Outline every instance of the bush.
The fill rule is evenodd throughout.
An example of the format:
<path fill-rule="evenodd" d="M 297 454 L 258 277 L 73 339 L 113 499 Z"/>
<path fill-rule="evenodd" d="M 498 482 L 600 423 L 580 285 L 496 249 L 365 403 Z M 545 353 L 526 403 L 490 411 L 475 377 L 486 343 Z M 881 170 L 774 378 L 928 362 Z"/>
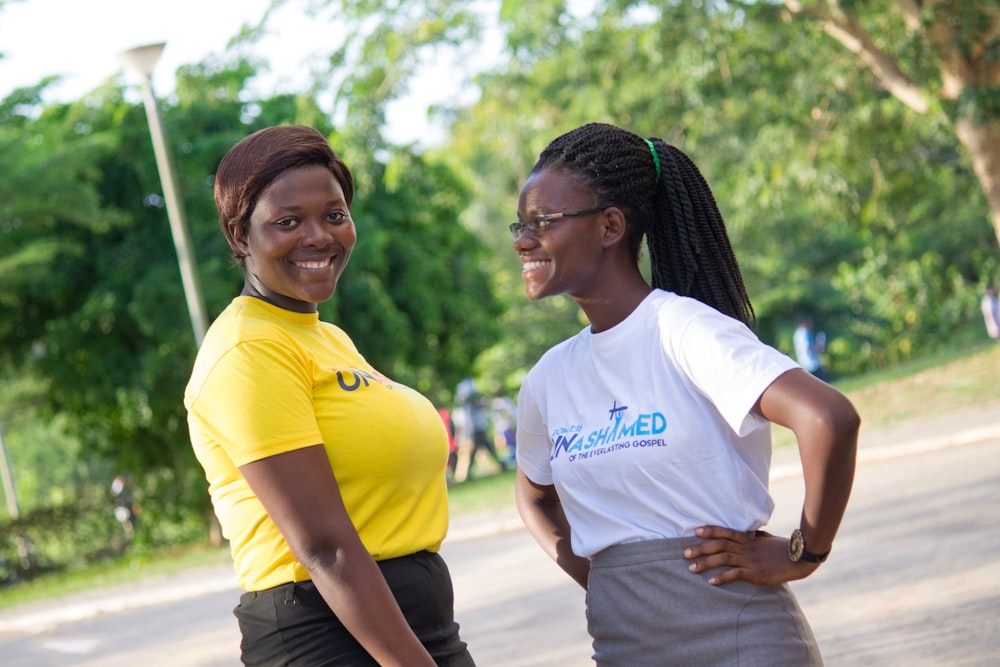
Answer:
<path fill-rule="evenodd" d="M 121 513 L 113 501 L 96 495 L 58 506 L 38 508 L 13 520 L 7 519 L 0 523 L 0 582 L 6 583 L 33 578 L 41 574 L 58 570 L 80 568 L 94 562 L 121 556 L 130 546 L 134 533 L 134 517 L 116 517 L 116 509 Z"/>

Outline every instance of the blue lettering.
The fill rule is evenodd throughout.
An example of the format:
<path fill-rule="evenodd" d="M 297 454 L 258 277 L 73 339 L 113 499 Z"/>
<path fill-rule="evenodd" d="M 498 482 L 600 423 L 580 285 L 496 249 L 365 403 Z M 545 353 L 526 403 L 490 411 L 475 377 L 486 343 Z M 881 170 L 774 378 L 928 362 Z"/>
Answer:
<path fill-rule="evenodd" d="M 354 391 L 360 386 L 361 378 L 357 374 L 351 373 L 354 380 L 354 383 L 350 385 L 346 384 L 344 380 L 345 372 L 341 371 L 337 371 L 337 378 L 341 388 L 347 391 Z"/>
<path fill-rule="evenodd" d="M 564 436 L 558 436 L 555 441 L 552 454 L 550 460 L 557 458 L 562 451 L 571 451 L 570 447 L 573 442 L 578 437 L 575 433 L 572 437 L 568 438 Z"/>
<path fill-rule="evenodd" d="M 635 431 L 636 435 L 647 435 L 650 433 L 648 424 L 649 420 L 649 416 L 645 414 L 640 414 L 638 418 L 636 423 L 636 427 Z"/>
<path fill-rule="evenodd" d="M 652 414 L 652 434 L 656 434 L 663 433 L 666 429 L 667 422 L 665 416 L 661 413 L 657 412 Z"/>
<path fill-rule="evenodd" d="M 623 421 L 618 426 L 618 431 L 615 437 L 620 438 L 628 437 L 635 434 L 635 423 L 629 424 Z"/>
<path fill-rule="evenodd" d="M 337 370 L 337 377 L 340 387 L 346 391 L 353 391 L 358 389 L 363 382 L 365 387 L 369 386 L 371 381 L 378 382 L 378 379 L 373 375 L 367 372 L 355 369 L 351 369 L 346 371 Z M 345 381 L 345 377 L 349 375 L 353 378 L 353 383 L 349 384 Z"/>
<path fill-rule="evenodd" d="M 377 382 L 379 381 L 377 377 L 365 371 L 354 369 L 354 372 L 360 376 L 365 385 L 365 386 L 369 386 L 369 380 Z"/>

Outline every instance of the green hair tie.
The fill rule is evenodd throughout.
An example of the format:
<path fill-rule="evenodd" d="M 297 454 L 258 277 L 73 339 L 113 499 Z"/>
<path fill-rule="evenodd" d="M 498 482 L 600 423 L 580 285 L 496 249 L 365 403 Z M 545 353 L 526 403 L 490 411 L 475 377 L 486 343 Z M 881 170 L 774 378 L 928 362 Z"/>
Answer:
<path fill-rule="evenodd" d="M 648 139 L 644 139 L 648 145 L 651 151 L 654 160 L 655 168 L 657 176 L 657 180 L 659 180 L 661 173 L 661 169 L 660 160 L 656 150 L 652 141 Z"/>

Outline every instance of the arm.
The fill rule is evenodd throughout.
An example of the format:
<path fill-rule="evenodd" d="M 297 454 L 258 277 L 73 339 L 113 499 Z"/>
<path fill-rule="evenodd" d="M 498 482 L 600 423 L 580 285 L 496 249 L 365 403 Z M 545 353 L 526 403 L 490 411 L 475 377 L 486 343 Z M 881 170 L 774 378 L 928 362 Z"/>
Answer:
<path fill-rule="evenodd" d="M 770 421 L 791 429 L 797 440 L 804 473 L 805 495 L 800 524 L 810 551 L 823 554 L 831 548 L 847 505 L 853 483 L 860 418 L 851 403 L 840 392 L 801 369 L 794 369 L 779 376 L 761 395 L 754 410 Z M 775 537 L 762 532 L 752 539 L 744 533 L 719 527 L 706 526 L 697 530 L 697 534 L 710 540 L 687 551 L 684 556 L 695 561 L 690 568 L 695 572 L 721 566 L 731 568 L 712 578 L 712 583 L 725 583 L 741 579 L 761 585 L 770 585 L 806 577 L 818 568 L 818 563 L 792 562 L 787 555 L 787 539 Z"/>
<path fill-rule="evenodd" d="M 518 469 L 515 488 L 515 500 L 518 511 L 528 531 L 548 555 L 568 574 L 586 590 L 590 564 L 588 559 L 577 556 L 572 551 L 570 541 L 570 527 L 563 511 L 562 506 L 554 486 L 550 485 L 539 485 L 529 480 L 522 470 Z"/>
<path fill-rule="evenodd" d="M 763 393 L 759 402 L 759 411 L 767 420 L 791 429 L 796 437 L 804 472 L 805 496 L 800 527 L 805 535 L 810 551 L 823 554 L 830 549 L 846 508 L 854 478 L 860 417 L 848 399 L 831 386 L 798 369 L 783 374 Z"/>
<path fill-rule="evenodd" d="M 433 661 L 408 625 L 378 567 L 362 543 L 345 508 L 324 447 L 317 445 L 262 459 L 240 467 L 241 472 L 299 561 L 304 565 L 326 602 L 348 630 L 381 665 L 435 665 Z"/>

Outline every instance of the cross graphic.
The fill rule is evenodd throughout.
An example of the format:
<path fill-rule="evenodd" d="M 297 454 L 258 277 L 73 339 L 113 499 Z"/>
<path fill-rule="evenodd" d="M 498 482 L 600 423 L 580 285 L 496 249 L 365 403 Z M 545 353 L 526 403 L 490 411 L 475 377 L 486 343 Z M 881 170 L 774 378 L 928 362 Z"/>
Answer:
<path fill-rule="evenodd" d="M 617 407 L 617 401 L 614 401 L 612 409 L 608 411 L 610 415 L 609 420 L 620 420 L 623 415 L 617 413 L 622 413 L 629 408 L 627 406 Z"/>

